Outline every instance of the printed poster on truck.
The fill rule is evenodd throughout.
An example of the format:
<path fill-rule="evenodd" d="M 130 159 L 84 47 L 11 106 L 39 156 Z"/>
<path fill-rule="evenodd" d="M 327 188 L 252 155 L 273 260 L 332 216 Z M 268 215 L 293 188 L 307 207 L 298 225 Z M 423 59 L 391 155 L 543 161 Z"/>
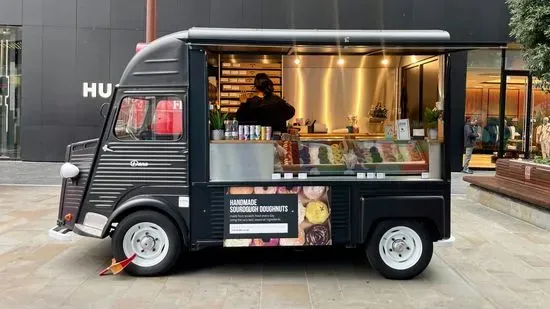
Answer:
<path fill-rule="evenodd" d="M 329 192 L 331 188 L 324 186 L 315 186 L 293 187 L 279 186 L 281 187 L 233 187 L 227 188 L 225 196 L 225 214 L 224 247 L 260 247 L 283 246 L 323 246 L 332 244 L 331 234 Z"/>

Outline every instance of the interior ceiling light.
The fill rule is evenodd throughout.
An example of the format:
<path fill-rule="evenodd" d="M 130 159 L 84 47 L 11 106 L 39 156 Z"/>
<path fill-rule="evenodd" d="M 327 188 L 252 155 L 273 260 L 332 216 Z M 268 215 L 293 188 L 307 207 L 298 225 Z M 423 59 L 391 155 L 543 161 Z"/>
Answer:
<path fill-rule="evenodd" d="M 294 60 L 294 64 L 296 65 L 300 65 L 301 63 L 301 61 L 297 56 Z"/>
<path fill-rule="evenodd" d="M 343 58 L 339 58 L 337 62 L 339 66 L 340 65 L 344 65 L 345 61 Z"/>
<path fill-rule="evenodd" d="M 389 60 L 387 59 L 383 59 L 382 61 L 381 59 L 381 64 L 384 65 L 388 65 L 389 64 Z"/>
<path fill-rule="evenodd" d="M 412 62 L 417 62 L 417 57 L 414 55 L 412 55 L 411 58 Z"/>

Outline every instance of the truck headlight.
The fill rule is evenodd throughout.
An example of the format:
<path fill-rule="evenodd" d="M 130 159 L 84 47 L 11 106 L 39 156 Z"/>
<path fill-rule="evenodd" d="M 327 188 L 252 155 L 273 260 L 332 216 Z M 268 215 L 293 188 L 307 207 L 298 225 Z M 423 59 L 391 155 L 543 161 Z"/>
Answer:
<path fill-rule="evenodd" d="M 61 166 L 60 173 L 61 177 L 66 178 L 75 178 L 79 173 L 79 168 L 76 166 L 70 163 L 65 163 Z"/>

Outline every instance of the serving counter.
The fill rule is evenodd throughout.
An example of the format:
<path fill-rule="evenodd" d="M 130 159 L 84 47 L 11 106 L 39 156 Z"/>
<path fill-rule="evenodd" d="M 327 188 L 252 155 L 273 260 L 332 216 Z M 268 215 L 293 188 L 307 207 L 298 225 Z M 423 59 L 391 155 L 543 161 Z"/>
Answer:
<path fill-rule="evenodd" d="M 210 179 L 213 181 L 244 181 L 251 180 L 255 181 L 262 180 L 270 180 L 274 171 L 274 141 L 257 141 L 223 140 L 221 141 L 211 141 L 210 146 Z"/>

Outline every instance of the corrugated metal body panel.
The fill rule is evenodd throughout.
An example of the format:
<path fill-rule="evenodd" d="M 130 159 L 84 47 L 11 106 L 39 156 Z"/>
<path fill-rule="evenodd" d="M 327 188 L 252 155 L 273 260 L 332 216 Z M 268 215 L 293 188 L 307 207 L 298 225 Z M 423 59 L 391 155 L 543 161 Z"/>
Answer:
<path fill-rule="evenodd" d="M 129 63 L 122 75 L 119 86 L 184 86 L 188 85 L 188 76 L 187 47 L 184 41 L 186 37 L 186 31 L 179 32 L 162 37 L 152 42 L 136 54 Z"/>
<path fill-rule="evenodd" d="M 131 142 L 112 142 L 108 144 L 109 151 L 102 151 L 95 169 L 86 200 L 91 209 L 113 209 L 117 203 L 126 193 L 137 188 L 147 186 L 166 186 L 188 188 L 188 167 L 187 156 L 183 154 L 188 150 L 186 142 L 167 142 L 133 141 Z"/>

